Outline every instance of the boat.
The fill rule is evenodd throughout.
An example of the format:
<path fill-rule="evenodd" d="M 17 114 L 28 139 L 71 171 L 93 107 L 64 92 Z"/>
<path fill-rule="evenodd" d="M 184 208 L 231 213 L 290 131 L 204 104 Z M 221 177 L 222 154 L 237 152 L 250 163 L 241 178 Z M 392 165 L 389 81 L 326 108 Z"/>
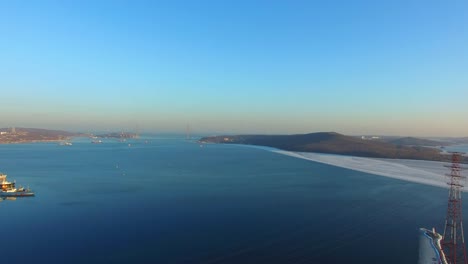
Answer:
<path fill-rule="evenodd" d="M 101 144 L 102 142 L 102 140 L 94 140 L 92 141 L 91 142 L 91 143 L 96 144 Z"/>
<path fill-rule="evenodd" d="M 74 145 L 70 142 L 66 141 L 62 142 L 61 141 L 59 145 L 64 146 L 70 146 Z"/>
<path fill-rule="evenodd" d="M 7 175 L 2 173 L 0 173 L 0 187 L 1 185 L 0 197 L 28 197 L 36 195 L 28 188 L 20 187 L 16 188 L 16 182 L 10 182 L 6 180 Z"/>

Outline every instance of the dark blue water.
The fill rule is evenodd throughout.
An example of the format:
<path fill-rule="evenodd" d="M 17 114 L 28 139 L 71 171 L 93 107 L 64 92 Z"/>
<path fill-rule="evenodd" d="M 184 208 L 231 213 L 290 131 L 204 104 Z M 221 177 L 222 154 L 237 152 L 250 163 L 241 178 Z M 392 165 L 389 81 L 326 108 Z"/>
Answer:
<path fill-rule="evenodd" d="M 0 202 L 0 223 L 1 227 L 0 248 L 3 263 L 269 263 L 416 263 L 418 254 L 418 227 L 434 227 L 441 229 L 445 217 L 447 190 L 353 171 L 286 156 L 255 148 L 224 145 L 207 145 L 202 148 L 198 144 L 176 139 L 152 139 L 145 145 L 144 140 L 122 143 L 109 141 L 102 144 L 90 144 L 88 140 L 77 142 L 72 146 L 59 146 L 53 143 L 43 144 L 0 145 L 0 169 L 19 184 L 29 185 L 37 193 L 36 197 Z"/>

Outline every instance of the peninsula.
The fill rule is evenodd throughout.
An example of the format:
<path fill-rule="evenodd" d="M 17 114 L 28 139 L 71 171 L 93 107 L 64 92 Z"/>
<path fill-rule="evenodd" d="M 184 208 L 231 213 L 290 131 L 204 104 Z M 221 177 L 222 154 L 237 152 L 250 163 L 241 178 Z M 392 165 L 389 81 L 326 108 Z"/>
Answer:
<path fill-rule="evenodd" d="M 438 148 L 404 144 L 409 140 L 387 142 L 380 140 L 370 140 L 352 136 L 348 136 L 333 132 L 321 132 L 317 133 L 290 135 L 251 135 L 217 136 L 200 138 L 200 142 L 230 144 L 242 144 L 264 146 L 277 148 L 282 150 L 300 152 L 312 152 L 376 158 L 405 159 L 440 161 L 449 161 L 451 156 L 443 154 Z M 429 145 L 436 145 L 435 141 L 432 142 L 424 141 L 426 143 L 432 143 Z M 463 162 L 468 162 L 467 157 Z"/>
<path fill-rule="evenodd" d="M 82 135 L 82 134 L 63 131 L 57 130 L 52 130 L 32 128 L 0 128 L 0 144 L 20 143 L 43 142 L 49 142 L 66 140 L 72 137 Z"/>

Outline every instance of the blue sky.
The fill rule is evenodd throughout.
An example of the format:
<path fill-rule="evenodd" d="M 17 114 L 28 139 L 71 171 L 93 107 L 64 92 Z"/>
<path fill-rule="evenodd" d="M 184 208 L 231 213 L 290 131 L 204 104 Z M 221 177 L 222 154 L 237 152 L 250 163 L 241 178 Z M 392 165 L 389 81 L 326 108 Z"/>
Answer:
<path fill-rule="evenodd" d="M 443 136 L 468 136 L 468 1 L 241 1 L 0 1 L 0 55 L 1 127 L 12 126 L 46 127 L 74 130 L 130 129 L 137 126 L 146 131 L 183 131 L 189 122 L 195 132 L 253 133 L 298 133 L 320 131 L 335 131 L 347 134 L 369 134 Z"/>

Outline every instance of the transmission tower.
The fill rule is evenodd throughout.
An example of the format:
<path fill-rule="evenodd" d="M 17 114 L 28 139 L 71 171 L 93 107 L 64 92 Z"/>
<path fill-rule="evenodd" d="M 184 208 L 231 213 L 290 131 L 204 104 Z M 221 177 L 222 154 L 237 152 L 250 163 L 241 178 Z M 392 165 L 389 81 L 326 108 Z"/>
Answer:
<path fill-rule="evenodd" d="M 442 243 L 442 247 L 447 259 L 448 263 L 453 264 L 467 264 L 466 252 L 463 229 L 462 212 L 462 200 L 461 196 L 463 185 L 463 181 L 466 177 L 462 176 L 460 162 L 462 155 L 458 152 L 454 152 L 452 155 L 452 163 L 446 167 L 451 168 L 451 173 L 446 175 L 450 178 L 447 183 L 449 186 L 448 206 Z"/>

